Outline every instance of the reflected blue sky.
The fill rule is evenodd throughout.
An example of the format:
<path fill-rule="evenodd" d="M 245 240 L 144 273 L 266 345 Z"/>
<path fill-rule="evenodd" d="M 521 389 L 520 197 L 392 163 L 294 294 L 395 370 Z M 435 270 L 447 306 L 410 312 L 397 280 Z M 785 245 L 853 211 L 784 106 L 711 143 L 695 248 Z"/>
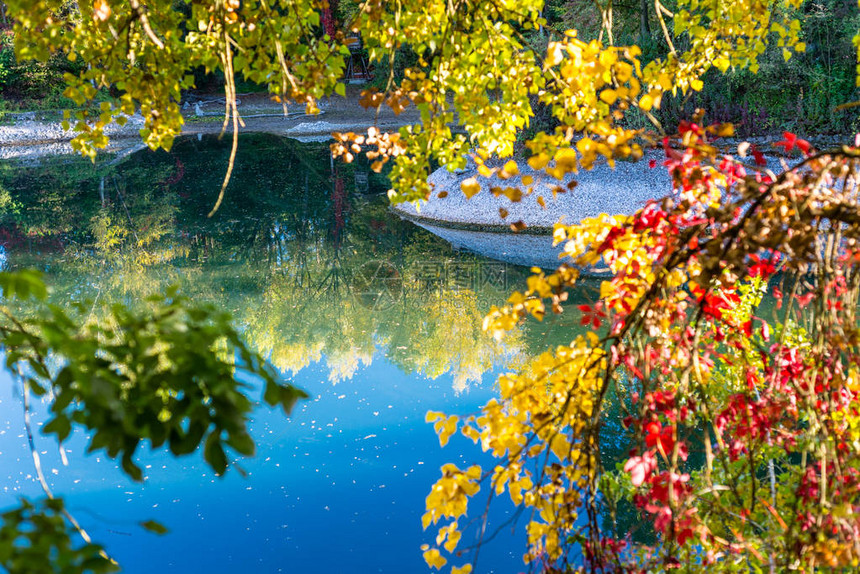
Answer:
<path fill-rule="evenodd" d="M 65 445 L 69 465 L 64 467 L 56 442 L 39 434 L 35 439 L 51 487 L 89 532 L 130 573 L 407 573 L 428 571 L 419 547 L 433 539 L 420 528 L 425 498 L 443 463 L 495 465 L 495 461 L 459 434 L 443 449 L 424 415 L 430 410 L 462 415 L 474 413 L 494 394 L 494 380 L 507 361 L 524 358 L 530 346 L 545 347 L 548 334 L 536 331 L 499 346 L 480 332 L 480 320 L 492 304 L 499 304 L 527 272 L 452 250 L 445 242 L 389 213 L 383 196 L 348 189 L 361 166 L 331 167 L 326 146 L 300 148 L 294 141 L 267 137 L 242 143 L 235 179 L 219 215 L 205 218 L 228 150 L 216 142 L 181 141 L 170 155 L 141 152 L 110 172 L 71 162 L 25 171 L 0 165 L 0 185 L 10 193 L 5 207 L 0 206 L 0 241 L 12 269 L 24 266 L 42 269 L 59 305 L 94 297 L 131 303 L 174 282 L 197 301 L 212 301 L 232 313 L 249 343 L 268 355 L 312 398 L 299 404 L 290 418 L 275 410 L 257 408 L 250 430 L 258 446 L 257 456 L 239 462 L 249 476 L 232 470 L 223 478 L 215 477 L 197 454 L 177 460 L 163 451 L 138 453 L 148 478 L 142 485 L 131 482 L 111 459 L 84 454 L 85 438 L 77 433 Z M 19 496 L 41 497 L 25 435 L 20 391 L 4 371 L 0 375 L 0 507 L 12 506 Z M 476 572 L 513 573 L 523 571 L 524 525 L 508 528 L 482 549 Z M 490 524 L 503 524 L 513 507 L 501 499 L 493 504 Z M 171 533 L 159 537 L 138 526 L 149 518 L 164 524 Z M 475 498 L 470 516 L 480 518 L 488 494 L 485 490 Z M 380 261 L 393 272 L 367 276 L 368 262 Z M 395 278 L 395 302 L 378 298 Z M 332 365 L 354 365 L 344 376 L 332 377 Z M 45 421 L 46 403 L 36 403 L 35 422 Z M 106 200 L 97 193 L 103 177 L 110 183 Z M 386 183 L 371 179 L 370 191 L 384 192 Z M 297 167 L 272 171 L 270 163 Z M 469 546 L 472 526 L 460 546 Z"/>
<path fill-rule="evenodd" d="M 300 404 L 288 420 L 276 410 L 257 408 L 251 428 L 258 445 L 257 457 L 238 461 L 249 474 L 244 479 L 234 468 L 223 478 L 214 477 L 198 455 L 177 461 L 164 452 L 140 453 L 148 475 L 144 484 L 135 484 L 120 473 L 117 465 L 101 456 L 85 455 L 80 435 L 66 445 L 69 466 L 64 467 L 54 440 L 41 436 L 35 437 L 50 484 L 94 538 L 104 544 L 128 573 L 181 572 L 233 573 L 238 572 L 418 572 L 426 570 L 419 547 L 429 539 L 421 529 L 424 498 L 445 461 L 465 465 L 489 461 L 471 441 L 457 436 L 443 449 L 424 417 L 427 410 L 442 410 L 456 415 L 474 412 L 493 395 L 490 373 L 483 383 L 457 395 L 453 392 L 451 375 L 432 379 L 406 375 L 379 355 L 368 368 L 360 369 L 350 381 L 331 386 L 325 368 L 317 363 L 294 376 L 294 382 L 309 392 L 312 398 Z M 19 495 L 40 496 L 25 438 L 20 393 L 4 372 L 0 403 L 0 449 L 6 470 L 0 504 L 10 506 Z M 521 558 L 522 533 L 513 537 L 508 529 L 482 550 L 478 572 L 517 572 L 523 569 Z M 166 536 L 155 536 L 136 524 L 146 519 L 158 520 L 172 531 Z M 497 501 L 493 510 L 498 524 L 511 508 Z"/>

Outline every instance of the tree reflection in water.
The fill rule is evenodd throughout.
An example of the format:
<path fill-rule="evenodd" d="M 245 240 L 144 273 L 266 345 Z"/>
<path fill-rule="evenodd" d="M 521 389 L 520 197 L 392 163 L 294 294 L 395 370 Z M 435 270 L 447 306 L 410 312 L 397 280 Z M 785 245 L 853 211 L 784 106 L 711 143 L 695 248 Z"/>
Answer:
<path fill-rule="evenodd" d="M 458 394 L 481 380 L 484 373 L 499 367 L 515 367 L 531 355 L 570 341 L 581 328 L 572 313 L 549 317 L 542 323 L 529 322 L 499 344 L 481 331 L 484 314 L 523 285 L 529 270 L 454 251 L 442 239 L 390 213 L 385 195 L 389 183 L 360 164 L 332 164 L 326 144 L 304 144 L 276 136 L 251 135 L 241 144 L 235 174 L 222 207 L 212 219 L 206 217 L 219 188 L 221 170 L 230 150 L 216 139 L 180 139 L 170 154 L 141 151 L 116 163 L 105 159 L 94 165 L 78 159 L 54 158 L 36 166 L 0 163 L 0 243 L 5 249 L 7 268 L 41 268 L 52 290 L 52 302 L 67 307 L 95 299 L 133 303 L 173 285 L 195 300 L 213 302 L 232 314 L 248 342 L 284 372 L 295 373 L 315 363 L 324 364 L 330 384 L 344 384 L 381 354 L 403 371 L 434 379 L 448 373 Z M 608 416 L 604 430 L 605 460 L 619 459 L 629 450 L 617 416 Z M 596 286 L 587 283 L 568 305 L 596 299 Z M 633 523 L 636 514 L 627 512 L 616 519 Z"/>
<path fill-rule="evenodd" d="M 93 299 L 134 302 L 174 284 L 194 299 L 215 302 L 234 316 L 248 340 L 281 369 L 291 373 L 323 360 L 332 383 L 344 382 L 381 352 L 402 369 L 432 378 L 451 372 L 457 392 L 465 389 L 491 367 L 520 359 L 525 351 L 522 333 L 499 343 L 481 332 L 482 318 L 491 305 L 500 303 L 525 274 L 521 269 L 452 251 L 446 243 L 390 214 L 384 194 L 388 182 L 359 163 L 347 165 L 331 163 L 326 144 L 306 144 L 270 135 L 251 135 L 242 143 L 234 177 L 223 206 L 212 219 L 206 217 L 220 182 L 219 169 L 230 150 L 213 138 L 179 140 L 170 154 L 141 151 L 119 162 L 101 161 L 96 165 L 70 158 L 53 158 L 36 167 L 6 164 L 0 168 L 0 239 L 6 247 L 10 268 L 36 267 L 46 272 L 55 303 L 66 305 Z"/>

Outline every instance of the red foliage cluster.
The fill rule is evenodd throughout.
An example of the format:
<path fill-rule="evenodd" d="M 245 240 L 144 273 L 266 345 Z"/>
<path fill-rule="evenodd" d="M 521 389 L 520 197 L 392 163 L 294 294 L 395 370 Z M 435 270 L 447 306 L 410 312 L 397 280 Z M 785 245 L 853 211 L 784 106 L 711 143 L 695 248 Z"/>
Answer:
<path fill-rule="evenodd" d="M 860 172 L 860 149 L 845 147 L 826 153 L 815 153 L 809 143 L 788 132 L 775 146 L 785 153 L 800 151 L 802 162 L 777 175 L 763 168 L 769 163 L 757 146 L 741 144 L 740 155 L 751 153 L 752 161 L 719 153 L 707 140 L 720 129 L 683 122 L 677 138 L 664 138 L 665 165 L 676 183 L 673 196 L 647 204 L 624 225 L 611 226 L 593 248 L 613 270 L 601 300 L 595 306 L 581 306 L 582 324 L 595 327 L 608 320 L 609 369 L 626 372 L 631 397 L 624 423 L 637 444 L 622 465 L 634 490 L 632 501 L 662 539 L 651 555 L 665 567 L 678 566 L 681 553 L 698 554 L 705 564 L 742 554 L 773 569 L 799 564 L 839 567 L 860 559 L 860 417 L 856 392 L 860 391 L 860 336 L 854 311 L 860 290 L 860 216 L 854 184 Z M 592 537 L 586 552 L 594 569 L 606 568 L 611 560 L 633 572 L 642 563 L 629 561 L 626 533 L 619 533 L 615 543 Z M 773 294 L 772 312 L 783 312 L 775 321 L 758 314 L 763 290 Z M 690 466 L 689 451 L 694 446 L 705 450 L 705 469 Z M 633 258 L 630 245 L 637 245 L 638 255 Z M 694 431 L 704 438 L 691 441 Z"/>

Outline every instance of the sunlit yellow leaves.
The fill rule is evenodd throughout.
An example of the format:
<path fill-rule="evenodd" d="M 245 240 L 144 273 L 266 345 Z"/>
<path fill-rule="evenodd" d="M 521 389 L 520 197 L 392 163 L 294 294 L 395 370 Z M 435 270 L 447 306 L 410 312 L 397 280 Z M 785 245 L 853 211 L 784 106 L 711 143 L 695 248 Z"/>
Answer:
<path fill-rule="evenodd" d="M 442 413 L 429 410 L 425 417 L 427 423 L 435 422 L 434 429 L 439 438 L 441 446 L 445 446 L 452 435 L 456 432 L 459 419 L 456 415 L 447 417 Z"/>
<path fill-rule="evenodd" d="M 430 423 L 434 422 L 445 417 L 444 413 L 433 411 L 428 411 L 425 416 L 425 422 Z"/>
<path fill-rule="evenodd" d="M 442 467 L 442 477 L 437 481 L 425 500 L 427 512 L 422 516 L 422 523 L 425 530 L 431 523 L 436 524 L 442 517 L 456 518 L 465 514 L 468 506 L 468 499 L 476 494 L 480 489 L 481 467 L 476 465 L 471 467 L 464 472 L 460 470 L 453 464 L 447 464 Z"/>
<path fill-rule="evenodd" d="M 730 60 L 727 58 L 718 58 L 714 60 L 713 64 L 721 73 L 725 73 L 730 68 L 731 64 Z"/>
<path fill-rule="evenodd" d="M 461 182 L 460 186 L 461 190 L 468 199 L 480 192 L 481 186 L 475 178 L 468 178 Z"/>
<path fill-rule="evenodd" d="M 440 445 L 444 447 L 447 443 L 452 435 L 456 432 L 459 419 L 458 417 L 453 415 L 446 418 L 440 419 L 435 423 L 434 428 L 439 438 Z"/>
<path fill-rule="evenodd" d="M 439 550 L 435 548 L 424 551 L 423 556 L 425 561 L 427 565 L 438 570 L 445 566 L 447 559 L 441 556 L 441 554 Z"/>
<path fill-rule="evenodd" d="M 576 172 L 578 165 L 578 159 L 576 151 L 570 148 L 563 148 L 558 150 L 553 159 L 555 165 L 551 168 L 547 169 L 547 173 L 559 180 L 563 179 L 567 174 Z"/>
<path fill-rule="evenodd" d="M 436 541 L 437 546 L 443 546 L 449 553 L 454 551 L 460 541 L 462 534 L 458 529 L 458 525 L 456 521 L 454 521 L 447 526 L 440 528 L 437 534 Z"/>
<path fill-rule="evenodd" d="M 561 461 L 566 461 L 571 454 L 571 446 L 567 438 L 560 434 L 559 434 L 551 439 L 549 443 L 551 452 Z"/>
<path fill-rule="evenodd" d="M 639 53 L 638 48 L 605 48 L 597 41 L 586 43 L 570 34 L 563 42 L 550 44 L 546 62 L 558 67 L 558 74 L 549 90 L 544 93 L 544 102 L 552 107 L 554 115 L 565 125 L 599 138 L 605 147 L 594 151 L 608 157 L 627 157 L 634 149 L 626 144 L 633 136 L 633 132 L 616 126 L 613 109 L 616 105 L 633 106 L 639 97 L 641 82 L 633 73 L 640 68 L 636 58 Z M 593 162 L 593 157 L 586 157 L 584 164 L 588 168 Z"/>
<path fill-rule="evenodd" d="M 639 107 L 644 111 L 650 111 L 654 106 L 654 98 L 649 94 L 645 94 L 640 98 L 639 103 Z"/>
<path fill-rule="evenodd" d="M 452 568 L 451 574 L 471 574 L 473 569 L 471 564 L 466 564 L 461 567 L 456 567 Z"/>
<path fill-rule="evenodd" d="M 477 166 L 477 170 L 479 174 L 483 177 L 492 177 L 496 172 L 496 170 L 487 166 L 479 157 L 476 161 L 478 165 Z"/>
<path fill-rule="evenodd" d="M 520 31 L 539 26 L 542 1 L 530 0 L 514 3 L 473 3 L 451 12 L 446 2 L 409 0 L 399 3 L 371 2 L 364 4 L 354 25 L 361 33 L 371 60 L 387 61 L 391 50 L 407 43 L 420 56 L 417 64 L 405 70 L 399 86 L 391 86 L 389 91 L 401 90 L 417 106 L 423 125 L 406 130 L 412 135 L 409 156 L 398 159 L 392 169 L 391 177 L 398 190 L 393 198 L 411 200 L 427 197 L 421 181 L 426 178 L 431 159 L 449 167 L 463 167 L 462 156 L 475 148 L 500 158 L 512 155 L 519 130 L 527 126 L 532 116 L 530 98 L 536 95 L 546 82 L 540 65 L 520 40 Z M 454 133 L 451 128 L 457 123 L 465 133 Z"/>
<path fill-rule="evenodd" d="M 71 3 L 12 0 L 5 3 L 15 15 L 18 57 L 45 60 L 55 53 L 68 54 L 68 59 L 87 62 L 65 78 L 70 98 L 82 109 L 110 88 L 114 107 L 99 117 L 83 120 L 90 129 L 79 129 L 72 147 L 91 157 L 108 143 L 104 128 L 118 118 L 138 112 L 145 123 L 139 133 L 149 147 L 169 149 L 185 123 L 180 107 L 184 91 L 193 88 L 195 70 L 219 71 L 229 78 L 236 77 L 267 86 L 277 101 L 295 101 L 312 110 L 317 108 L 315 101 L 336 91 L 345 61 L 340 47 L 317 37 L 315 30 L 319 20 L 318 6 L 310 2 L 295 2 L 287 13 L 259 0 L 207 0 L 184 4 L 184 9 L 170 0 L 123 2 L 108 0 L 89 0 Z M 227 81 L 224 96 L 231 105 L 235 96 L 233 81 Z M 242 124 L 234 106 L 228 106 L 237 126 Z"/>
<path fill-rule="evenodd" d="M 488 481 L 497 496 L 507 491 L 514 504 L 534 508 L 541 519 L 531 527 L 530 554 L 538 555 L 544 548 L 556 553 L 562 533 L 569 531 L 576 522 L 579 494 L 595 462 L 582 453 L 579 437 L 594 409 L 594 398 L 601 384 L 600 374 L 605 367 L 605 352 L 595 347 L 599 340 L 592 334 L 537 357 L 517 374 L 508 374 L 499 378 L 499 400 L 490 400 L 475 421 L 477 429 L 465 432 L 473 423 L 467 423 L 463 433 L 471 437 L 480 436 L 482 448 L 506 460 L 495 467 Z M 475 466 L 462 473 L 455 465 L 446 465 L 427 499 L 427 511 L 422 519 L 425 528 L 443 517 L 456 518 L 465 512 L 466 500 L 477 492 L 480 469 Z M 437 530 L 436 543 L 452 553 L 461 538 L 455 522 Z M 544 469 L 539 482 L 524 466 L 529 458 L 537 457 L 550 452 L 560 463 Z M 545 293 L 547 279 L 536 275 L 533 281 L 534 288 Z M 428 413 L 428 420 L 439 425 L 447 420 L 442 413 Z M 530 436 L 533 444 L 525 450 Z"/>
<path fill-rule="evenodd" d="M 618 93 L 613 89 L 604 89 L 600 94 L 600 99 L 607 104 L 611 105 L 615 103 L 618 99 Z"/>
<path fill-rule="evenodd" d="M 470 439 L 475 443 L 479 441 L 481 437 L 480 432 L 474 427 L 468 424 L 467 424 L 462 427 L 461 431 L 464 436 Z"/>
<path fill-rule="evenodd" d="M 95 0 L 93 4 L 93 18 L 98 21 L 104 22 L 110 18 L 112 12 L 110 7 L 106 0 Z"/>
<path fill-rule="evenodd" d="M 544 154 L 538 154 L 530 157 L 527 162 L 532 169 L 539 170 L 544 168 L 550 161 L 550 157 Z"/>
<path fill-rule="evenodd" d="M 563 43 L 559 42 L 550 42 L 548 45 L 546 57 L 544 61 L 545 68 L 551 68 L 556 66 L 561 63 L 564 58 L 565 47 Z"/>
<path fill-rule="evenodd" d="M 559 536 L 558 531 L 549 524 L 533 521 L 528 523 L 527 528 L 528 539 L 531 547 L 528 553 L 523 557 L 526 563 L 539 559 L 542 555 L 546 554 L 550 559 L 555 560 L 560 554 Z"/>
<path fill-rule="evenodd" d="M 768 34 L 777 35 L 777 44 L 784 47 L 783 55 L 787 60 L 795 52 L 804 52 L 805 46 L 799 39 L 800 25 L 798 21 L 789 19 L 789 11 L 777 10 L 776 4 L 769 0 L 721 0 L 717 5 L 703 4 L 693 1 L 681 2 L 673 20 L 676 38 L 686 31 L 690 45 L 682 52 L 671 52 L 667 58 L 649 63 L 643 75 L 646 84 L 660 87 L 663 91 L 680 90 L 683 94 L 689 89 L 700 91 L 703 86 L 701 78 L 712 66 L 724 73 L 730 68 L 747 68 L 754 72 L 758 70 L 758 58 L 763 54 L 768 42 Z M 714 17 L 717 9 L 721 17 Z M 797 0 L 792 0 L 791 5 L 798 4 Z"/>

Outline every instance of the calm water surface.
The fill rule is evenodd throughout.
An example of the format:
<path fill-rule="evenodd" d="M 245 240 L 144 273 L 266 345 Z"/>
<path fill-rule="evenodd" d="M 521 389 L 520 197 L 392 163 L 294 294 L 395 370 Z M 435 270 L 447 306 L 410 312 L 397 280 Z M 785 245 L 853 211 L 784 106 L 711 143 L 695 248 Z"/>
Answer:
<path fill-rule="evenodd" d="M 124 477 L 110 459 L 85 455 L 82 436 L 67 443 L 68 466 L 63 465 L 57 445 L 43 435 L 36 438 L 50 483 L 84 525 L 130 573 L 341 572 L 426 572 L 419 547 L 431 538 L 420 529 L 425 497 L 442 464 L 489 462 L 476 446 L 459 436 L 443 449 L 424 417 L 428 409 L 467 415 L 495 395 L 494 377 L 505 368 L 571 334 L 563 321 L 525 329 L 499 345 L 482 334 L 479 322 L 488 309 L 523 284 L 527 270 L 452 251 L 446 242 L 389 214 L 384 194 L 388 182 L 362 165 L 331 165 L 325 145 L 304 144 L 271 136 L 249 136 L 242 143 L 236 172 L 220 212 L 208 220 L 226 163 L 227 147 L 213 140 L 181 139 L 171 154 L 140 152 L 117 163 L 102 159 L 96 166 L 66 158 L 43 160 L 40 165 L 0 164 L 0 241 L 5 269 L 34 267 L 45 271 L 55 304 L 66 305 L 87 300 L 135 302 L 174 283 L 196 300 L 212 302 L 233 314 L 247 341 L 313 398 L 300 403 L 290 418 L 267 408 L 256 409 L 251 431 L 258 444 L 258 456 L 239 462 L 249 476 L 230 471 L 225 478 L 215 478 L 197 455 L 177 460 L 162 452 L 141 452 L 148 479 L 139 485 Z M 3 460 L 1 506 L 10 506 L 18 496 L 41 496 L 25 440 L 20 390 L 5 372 L 0 390 L 0 455 Z M 523 525 L 505 529 L 481 553 L 477 572 L 522 572 Z M 166 537 L 151 535 L 136 524 L 154 518 L 172 530 Z M 502 502 L 494 508 L 497 524 L 512 510 Z"/>

